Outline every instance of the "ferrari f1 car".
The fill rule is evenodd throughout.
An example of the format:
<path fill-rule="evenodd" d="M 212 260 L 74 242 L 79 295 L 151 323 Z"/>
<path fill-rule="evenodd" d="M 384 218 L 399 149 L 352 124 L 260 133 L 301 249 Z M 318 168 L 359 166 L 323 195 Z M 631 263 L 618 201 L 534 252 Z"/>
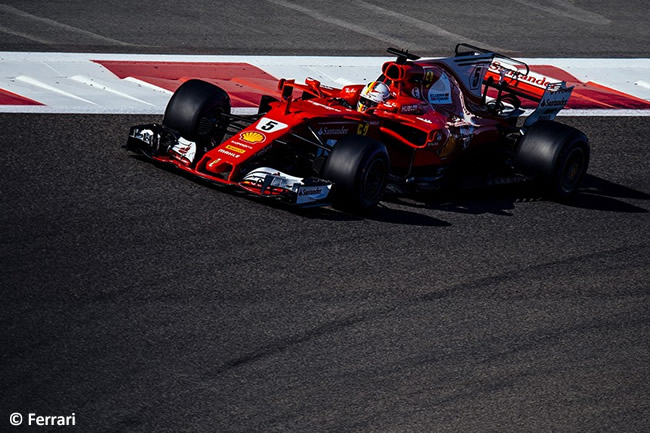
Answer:
<path fill-rule="evenodd" d="M 590 149 L 587 137 L 580 130 L 552 121 L 570 98 L 572 89 L 562 82 L 531 80 L 529 67 L 523 62 L 466 44 L 459 44 L 450 58 L 423 59 L 405 51 L 390 48 L 388 52 L 397 56 L 396 60 L 386 62 L 378 79 L 372 83 L 333 88 L 308 77 L 304 84 L 281 78 L 276 96 L 262 96 L 257 115 L 232 115 L 229 94 L 213 84 L 198 80 L 185 81 L 170 98 L 161 124 L 134 125 L 130 130 L 126 148 L 205 180 L 239 189 L 259 197 L 279 199 L 303 207 L 329 204 L 355 211 L 370 209 L 378 204 L 386 190 L 398 194 L 433 191 L 462 179 L 465 174 L 484 170 L 502 179 L 531 181 L 544 192 L 563 199 L 575 193 L 587 171 Z M 521 107 L 522 99 L 537 102 L 537 109 L 527 114 Z"/>

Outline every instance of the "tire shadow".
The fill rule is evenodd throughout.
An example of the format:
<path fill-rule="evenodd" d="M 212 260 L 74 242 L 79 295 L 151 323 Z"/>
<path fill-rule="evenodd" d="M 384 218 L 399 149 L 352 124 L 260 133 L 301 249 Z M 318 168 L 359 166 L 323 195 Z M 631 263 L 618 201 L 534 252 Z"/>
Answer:
<path fill-rule="evenodd" d="M 491 214 L 505 216 L 512 216 L 517 203 L 541 201 L 554 201 L 553 199 L 541 196 L 529 183 L 515 184 L 469 189 L 454 189 L 438 192 L 432 195 L 424 195 L 396 196 L 385 198 L 385 201 L 416 208 L 427 209 L 466 214 Z M 554 200 L 559 204 L 571 207 L 593 210 L 624 213 L 648 213 L 647 209 L 629 203 L 623 199 L 650 201 L 650 194 L 595 176 L 587 174 L 584 180 L 583 185 L 575 196 L 564 200 Z"/>
<path fill-rule="evenodd" d="M 586 176 L 578 195 L 571 200 L 562 203 L 568 206 L 579 208 L 603 211 L 626 213 L 648 213 L 647 209 L 626 202 L 620 199 L 642 200 L 646 201 L 650 200 L 650 194 L 637 190 L 588 174 Z"/>
<path fill-rule="evenodd" d="M 519 185 L 505 185 L 471 189 L 451 189 L 437 192 L 433 194 L 417 194 L 406 196 L 394 196 L 384 199 L 393 203 L 415 208 L 474 215 L 491 214 L 502 216 L 511 216 L 517 202 L 524 201 L 536 201 L 541 199 L 531 196 Z"/>

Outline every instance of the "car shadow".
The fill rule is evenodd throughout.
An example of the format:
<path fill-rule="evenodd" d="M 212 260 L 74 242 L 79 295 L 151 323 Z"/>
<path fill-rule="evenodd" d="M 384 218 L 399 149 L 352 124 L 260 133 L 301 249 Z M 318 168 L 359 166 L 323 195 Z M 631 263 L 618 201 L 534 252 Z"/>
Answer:
<path fill-rule="evenodd" d="M 448 227 L 452 225 L 448 222 L 419 212 L 416 212 L 395 208 L 382 203 L 364 218 L 371 220 L 386 223 L 417 226 L 432 227 Z"/>
<path fill-rule="evenodd" d="M 424 214 L 422 210 L 429 210 L 476 215 L 489 214 L 504 216 L 512 216 L 517 203 L 549 200 L 538 195 L 529 184 L 519 183 L 471 189 L 450 189 L 431 194 L 415 194 L 404 196 L 386 195 L 378 207 L 369 212 L 358 214 L 341 211 L 328 206 L 301 209 L 276 200 L 254 197 L 242 191 L 198 179 L 190 174 L 166 165 L 154 162 L 158 166 L 176 174 L 198 182 L 210 188 L 246 198 L 264 205 L 298 214 L 306 218 L 336 221 L 350 221 L 369 220 L 387 223 L 431 227 L 449 227 L 452 223 Z M 650 200 L 650 194 L 595 176 L 587 174 L 582 186 L 575 197 L 557 202 L 563 205 L 579 208 L 603 211 L 626 213 L 648 213 L 647 209 L 626 202 L 621 199 Z M 151 162 L 151 160 L 141 155 L 131 155 L 142 162 Z"/>
<path fill-rule="evenodd" d="M 517 203 L 552 200 L 539 195 L 529 184 L 522 183 L 464 190 L 460 189 L 448 190 L 429 195 L 419 195 L 386 197 L 385 201 L 420 209 L 432 209 L 441 211 L 468 214 L 491 214 L 511 217 Z M 625 213 L 648 213 L 647 209 L 628 203 L 622 199 L 645 200 L 650 200 L 650 194 L 627 187 L 593 175 L 587 175 L 582 186 L 574 197 L 556 202 L 562 205 L 579 208 L 603 211 Z"/>
<path fill-rule="evenodd" d="M 422 213 L 423 212 L 400 209 L 386 202 L 381 202 L 377 207 L 369 211 L 361 213 L 353 213 L 335 209 L 329 206 L 313 208 L 291 208 L 290 211 L 310 219 L 317 219 L 337 221 L 361 221 L 366 220 L 392 224 L 409 225 L 427 227 L 447 227 L 452 225 L 448 222 Z M 279 207 L 288 208 L 278 203 L 274 206 Z"/>
<path fill-rule="evenodd" d="M 562 203 L 569 206 L 586 209 L 625 213 L 648 213 L 647 209 L 626 202 L 620 199 L 629 199 L 646 201 L 650 200 L 650 194 L 621 185 L 596 176 L 587 175 L 581 188 L 578 195 L 572 200 Z"/>
<path fill-rule="evenodd" d="M 509 185 L 494 187 L 467 190 L 451 189 L 430 194 L 416 194 L 405 196 L 391 196 L 385 197 L 385 201 L 413 208 L 435 210 L 445 212 L 468 214 L 474 215 L 487 214 L 506 216 L 512 216 L 516 201 L 522 201 L 523 194 L 519 186 Z M 536 198 L 526 198 L 526 200 L 539 200 Z"/>
<path fill-rule="evenodd" d="M 240 189 L 218 184 L 198 178 L 187 172 L 170 165 L 157 162 L 143 155 L 135 154 L 129 156 L 143 163 L 152 163 L 159 168 L 192 181 L 219 192 L 233 195 L 282 211 L 290 212 L 308 218 L 335 221 L 355 221 L 370 220 L 396 224 L 435 227 L 444 227 L 452 225 L 445 221 L 417 212 L 395 208 L 382 203 L 376 208 L 371 211 L 360 214 L 341 211 L 328 206 L 310 207 L 305 208 L 293 206 L 278 200 L 254 196 Z"/>

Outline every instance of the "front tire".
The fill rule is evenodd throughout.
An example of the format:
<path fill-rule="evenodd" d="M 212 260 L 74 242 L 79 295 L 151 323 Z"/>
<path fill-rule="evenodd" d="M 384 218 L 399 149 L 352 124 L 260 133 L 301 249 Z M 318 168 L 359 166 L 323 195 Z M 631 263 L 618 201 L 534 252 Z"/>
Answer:
<path fill-rule="evenodd" d="M 194 79 L 185 82 L 175 92 L 167 105 L 163 119 L 163 125 L 178 132 L 185 139 L 203 144 L 208 144 L 213 140 L 217 143 L 222 142 L 228 124 L 227 119 L 221 114 L 230 114 L 230 100 L 228 94 L 221 88 L 203 81 Z"/>
<path fill-rule="evenodd" d="M 390 165 L 387 149 L 380 141 L 361 136 L 347 136 L 338 141 L 325 163 L 321 175 L 334 183 L 332 193 L 335 206 L 343 209 L 355 211 L 366 211 L 376 206 L 382 198 L 387 183 Z"/>
<path fill-rule="evenodd" d="M 585 134 L 575 128 L 552 121 L 539 121 L 532 125 L 521 138 L 517 149 L 516 162 L 517 167 L 522 173 L 536 182 L 543 192 L 555 198 L 562 199 L 568 198 L 574 195 L 581 184 L 588 167 L 590 152 L 589 142 Z"/>

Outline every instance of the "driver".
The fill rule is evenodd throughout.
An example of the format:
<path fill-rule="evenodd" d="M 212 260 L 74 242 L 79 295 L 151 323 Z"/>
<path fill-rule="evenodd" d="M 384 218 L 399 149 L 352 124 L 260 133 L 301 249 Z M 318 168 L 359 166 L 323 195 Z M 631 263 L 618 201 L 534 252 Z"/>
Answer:
<path fill-rule="evenodd" d="M 388 87 L 385 83 L 378 81 L 373 81 L 366 85 L 361 92 L 357 108 L 358 111 L 363 113 L 372 108 L 374 108 L 379 104 L 384 102 L 390 98 L 390 92 Z"/>

